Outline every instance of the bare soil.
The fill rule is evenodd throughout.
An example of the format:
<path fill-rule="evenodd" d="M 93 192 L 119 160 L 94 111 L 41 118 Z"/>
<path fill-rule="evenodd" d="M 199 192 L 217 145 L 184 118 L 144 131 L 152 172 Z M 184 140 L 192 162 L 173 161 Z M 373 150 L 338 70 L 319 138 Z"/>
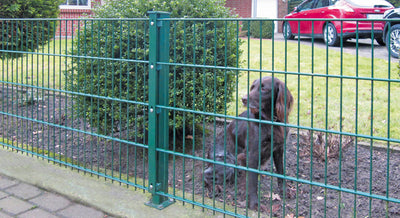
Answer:
<path fill-rule="evenodd" d="M 368 141 L 346 137 L 332 136 L 327 137 L 329 144 L 329 152 L 319 146 L 326 137 L 321 133 L 315 133 L 311 138 L 311 133 L 292 129 L 287 141 L 285 156 L 286 189 L 285 196 L 279 196 L 274 191 L 277 184 L 276 178 L 264 175 L 260 176 L 260 209 L 262 213 L 280 217 L 308 216 L 319 217 L 326 215 L 328 217 L 353 217 L 400 217 L 400 204 L 380 199 L 388 198 L 398 202 L 400 198 L 400 153 L 393 149 L 388 150 L 384 147 L 371 147 Z M 118 178 L 146 187 L 148 171 L 147 148 L 141 146 L 147 141 L 139 138 L 129 138 L 127 132 L 119 132 L 104 139 L 96 135 L 96 129 L 90 126 L 89 122 L 75 116 L 72 109 L 73 97 L 55 94 L 48 91 L 28 91 L 21 88 L 4 86 L 0 89 L 1 97 L 0 136 L 8 140 L 3 143 L 49 156 L 57 160 L 71 163 L 93 171 L 98 171 L 108 176 Z M 187 134 L 183 137 L 170 137 L 171 141 L 170 149 L 175 151 L 177 155 L 170 155 L 169 178 L 169 185 L 174 188 L 172 194 L 192 200 L 203 198 L 207 201 L 222 202 L 230 207 L 245 208 L 246 202 L 246 184 L 245 173 L 238 173 L 237 181 L 224 187 L 217 186 L 212 190 L 205 189 L 201 174 L 207 165 L 204 161 L 194 160 L 189 156 L 203 157 L 213 144 L 215 131 L 222 131 L 225 123 L 217 122 L 217 124 L 207 124 L 207 131 L 197 131 L 195 135 Z M 269 160 L 264 166 L 264 170 L 271 172 L 271 164 Z M 314 152 L 310 152 L 311 140 Z M 119 140 L 130 140 L 129 144 Z M 192 198 L 192 193 L 200 198 Z M 190 155 L 183 159 L 182 154 Z M 342 149 L 338 146 L 341 139 Z M 367 197 L 372 194 L 375 198 Z M 293 181 L 297 179 L 301 182 Z"/>

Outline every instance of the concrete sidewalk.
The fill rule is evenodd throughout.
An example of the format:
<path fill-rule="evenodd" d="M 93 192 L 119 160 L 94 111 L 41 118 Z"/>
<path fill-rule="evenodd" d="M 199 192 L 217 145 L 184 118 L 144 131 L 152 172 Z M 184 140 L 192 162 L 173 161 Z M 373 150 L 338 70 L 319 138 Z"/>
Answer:
<path fill-rule="evenodd" d="M 40 218 L 51 217 L 83 217 L 87 218 L 108 217 L 205 217 L 216 216 L 206 209 L 204 213 L 199 209 L 193 209 L 189 203 L 184 206 L 180 203 L 176 203 L 160 211 L 143 204 L 150 199 L 150 194 L 144 194 L 142 190 L 135 191 L 124 186 L 120 186 L 117 182 L 112 183 L 87 174 L 49 163 L 45 160 L 25 154 L 13 152 L 9 149 L 4 148 L 0 145 L 0 218 L 7 217 L 36 217 Z"/>
<path fill-rule="evenodd" d="M 36 217 L 41 218 L 64 217 L 83 217 L 83 215 L 87 217 L 110 217 L 102 211 L 74 202 L 65 197 L 58 194 L 52 193 L 15 179 L 0 175 L 0 218 L 17 217 Z"/>

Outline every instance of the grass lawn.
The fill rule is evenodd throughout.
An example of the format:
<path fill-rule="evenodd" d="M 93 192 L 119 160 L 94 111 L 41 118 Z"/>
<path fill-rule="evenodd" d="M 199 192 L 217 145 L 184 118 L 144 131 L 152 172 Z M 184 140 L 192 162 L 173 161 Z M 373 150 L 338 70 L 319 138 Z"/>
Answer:
<path fill-rule="evenodd" d="M 400 133 L 400 105 L 396 102 L 400 102 L 400 83 L 384 81 L 390 79 L 399 79 L 397 63 L 389 63 L 385 60 L 360 57 L 349 54 L 331 50 L 327 53 L 326 49 L 303 45 L 299 46 L 297 42 L 290 41 L 286 42 L 254 39 L 249 39 L 242 45 L 243 55 L 243 68 L 268 71 L 275 71 L 274 76 L 280 79 L 286 83 L 295 100 L 295 105 L 290 117 L 290 123 L 301 126 L 317 128 L 382 137 L 396 138 Z M 239 102 L 241 97 L 247 93 L 248 83 L 252 83 L 255 79 L 272 74 L 267 72 L 247 72 L 241 72 L 238 90 Z M 229 107 L 228 114 L 232 115 L 236 114 L 235 102 L 232 102 Z M 243 111 L 245 107 L 239 107 L 239 112 Z M 342 76 L 345 78 L 338 78 L 334 76 Z M 284 71 L 290 73 L 285 75 Z"/>
<path fill-rule="evenodd" d="M 35 52 L 40 54 L 26 54 L 22 57 L 14 60 L 8 59 L 0 60 L 3 74 L 1 80 L 10 82 L 19 83 L 30 86 L 36 86 L 57 89 L 63 88 L 64 78 L 63 70 L 66 70 L 66 58 L 62 55 L 66 55 L 66 50 L 71 48 L 72 40 L 60 40 L 56 39 L 49 42 L 48 45 L 44 46 Z"/>

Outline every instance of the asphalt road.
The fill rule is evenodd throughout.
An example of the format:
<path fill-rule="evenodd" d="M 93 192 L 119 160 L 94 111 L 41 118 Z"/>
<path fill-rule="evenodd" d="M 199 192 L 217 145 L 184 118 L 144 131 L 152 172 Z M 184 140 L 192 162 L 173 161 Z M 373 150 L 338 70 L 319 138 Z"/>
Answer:
<path fill-rule="evenodd" d="M 358 55 L 364 57 L 372 58 L 372 57 L 380 59 L 388 60 L 389 56 L 387 51 L 386 46 L 382 46 L 378 44 L 374 39 L 373 43 L 373 47 L 371 43 L 371 39 L 360 39 L 358 43 Z M 355 55 L 357 54 L 357 42 L 354 38 L 346 41 L 343 46 L 343 53 L 349 53 Z M 327 48 L 323 40 L 324 39 L 314 39 L 314 46 L 321 48 Z M 311 46 L 312 42 L 311 38 L 307 37 L 300 37 L 300 43 Z M 275 36 L 275 40 L 284 40 L 282 33 L 277 33 Z M 339 51 L 341 50 L 341 47 L 329 47 L 329 49 Z M 390 57 L 391 62 L 397 62 L 400 60 Z M 297 37 L 293 40 L 288 40 L 293 42 L 297 42 Z"/>

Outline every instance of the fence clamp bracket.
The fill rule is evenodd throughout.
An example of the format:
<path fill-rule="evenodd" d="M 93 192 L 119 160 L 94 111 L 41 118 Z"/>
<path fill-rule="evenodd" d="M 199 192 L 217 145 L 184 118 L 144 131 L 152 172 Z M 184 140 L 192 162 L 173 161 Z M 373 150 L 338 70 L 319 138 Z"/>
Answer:
<path fill-rule="evenodd" d="M 149 201 L 145 203 L 145 205 L 155 208 L 159 210 L 161 210 L 167 207 L 175 202 L 173 199 L 168 199 L 170 200 L 165 201 L 161 204 L 154 204 L 151 199 L 150 201 Z"/>
<path fill-rule="evenodd" d="M 145 203 L 145 205 L 155 208 L 159 210 L 161 210 L 165 208 L 174 203 L 174 201 L 173 199 L 169 199 L 165 201 L 164 200 L 161 204 L 157 204 L 153 203 L 153 199 L 151 199 L 151 200 Z M 155 194 L 161 187 L 161 183 L 157 183 L 155 186 L 151 185 L 150 184 L 149 191 L 149 192 Z M 159 197 L 157 196 L 152 196 L 155 197 Z"/>
<path fill-rule="evenodd" d="M 155 109 L 152 107 L 150 107 L 149 110 L 150 113 L 156 112 L 156 114 L 160 114 L 162 110 L 161 109 L 161 108 L 156 107 Z"/>

